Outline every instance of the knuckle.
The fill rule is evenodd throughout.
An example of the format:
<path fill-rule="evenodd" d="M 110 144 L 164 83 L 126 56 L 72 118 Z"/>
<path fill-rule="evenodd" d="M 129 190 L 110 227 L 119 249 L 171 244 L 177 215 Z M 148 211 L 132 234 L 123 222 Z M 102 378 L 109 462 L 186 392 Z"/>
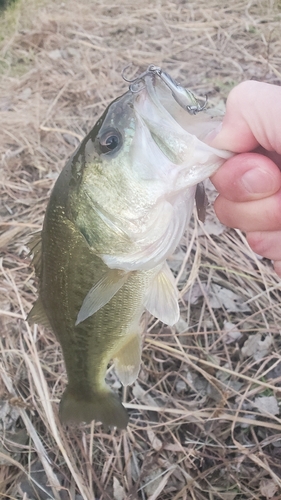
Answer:
<path fill-rule="evenodd" d="M 233 106 L 237 107 L 237 106 L 241 105 L 242 112 L 245 104 L 249 105 L 250 101 L 255 101 L 255 93 L 258 88 L 259 82 L 247 80 L 240 83 L 231 90 L 228 97 L 227 102 L 229 106 Z"/>
<path fill-rule="evenodd" d="M 265 233 L 261 231 L 257 231 L 259 232 L 251 232 L 247 233 L 247 239 L 248 243 L 253 251 L 258 254 L 260 255 L 264 255 L 268 249 L 267 238 Z"/>

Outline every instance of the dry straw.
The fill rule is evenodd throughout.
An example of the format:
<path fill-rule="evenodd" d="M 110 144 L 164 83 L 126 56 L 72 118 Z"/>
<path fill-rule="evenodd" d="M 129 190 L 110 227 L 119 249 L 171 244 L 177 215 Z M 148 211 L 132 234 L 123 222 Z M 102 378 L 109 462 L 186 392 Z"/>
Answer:
<path fill-rule="evenodd" d="M 251 78 L 277 84 L 281 83 L 280 1 L 196 1 L 173 0 L 105 2 L 101 1 L 34 2 L 26 0 L 0 18 L 0 244 L 1 250 L 0 313 L 1 317 L 0 418 L 0 495 L 6 499 L 13 499 L 156 500 L 180 500 L 281 498 L 281 424 L 278 405 L 281 379 L 280 334 L 280 283 L 270 263 L 253 255 L 241 233 L 224 229 L 217 224 L 211 210 L 207 225 L 199 227 L 196 221 L 171 261 L 181 292 L 181 320 L 175 328 L 167 328 L 148 316 L 143 319 L 144 345 L 142 369 L 137 383 L 123 392 L 124 405 L 130 410 L 130 425 L 126 431 L 106 430 L 99 423 L 67 429 L 61 426 L 57 414 L 58 402 L 65 387 L 66 377 L 60 349 L 52 333 L 39 326 L 29 327 L 24 320 L 36 297 L 36 284 L 27 249 L 28 236 L 41 227 L 46 204 L 55 179 L 76 146 L 110 102 L 127 89 L 119 74 L 132 61 L 137 73 L 152 63 L 162 66 L 175 78 L 201 95 L 208 94 L 210 103 L 221 108 L 230 89 L 240 81 Z M 111 367 L 107 376 L 117 389 L 118 383 Z"/>

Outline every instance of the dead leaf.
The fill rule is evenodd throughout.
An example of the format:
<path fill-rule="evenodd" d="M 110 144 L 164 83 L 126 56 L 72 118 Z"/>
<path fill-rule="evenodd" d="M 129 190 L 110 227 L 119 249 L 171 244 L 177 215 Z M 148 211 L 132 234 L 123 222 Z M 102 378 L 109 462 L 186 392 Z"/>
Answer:
<path fill-rule="evenodd" d="M 152 495 L 149 496 L 148 500 L 156 500 L 162 492 L 164 489 L 170 476 L 173 472 L 176 467 L 177 466 L 174 466 L 163 476 L 158 477 L 158 484 L 156 487 L 156 478 L 153 482 L 154 490 L 152 494 Z M 160 482 L 159 480 L 160 478 Z"/>
<path fill-rule="evenodd" d="M 273 480 L 269 479 L 263 479 L 260 484 L 260 489 L 261 495 L 265 496 L 267 498 L 265 499 L 270 499 L 274 497 L 275 494 L 278 490 L 278 486 Z"/>
<path fill-rule="evenodd" d="M 114 476 L 113 479 L 113 492 L 114 500 L 125 500 L 126 496 L 124 488 L 120 483 L 118 479 Z"/>
<path fill-rule="evenodd" d="M 4 428 L 5 428 L 6 431 L 14 431 L 16 426 L 17 421 L 20 415 L 20 413 L 18 409 L 10 405 L 8 401 L 1 401 L 0 399 L 0 430 Z"/>
<path fill-rule="evenodd" d="M 271 335 L 268 335 L 264 340 L 260 340 L 258 344 L 258 348 L 257 352 L 253 356 L 255 360 L 259 360 L 263 358 L 269 353 L 273 340 Z"/>
<path fill-rule="evenodd" d="M 157 438 L 157 437 L 152 429 L 148 429 L 147 432 L 148 437 L 152 447 L 154 448 L 154 450 L 158 451 L 161 449 L 163 445 L 161 440 Z"/>
<path fill-rule="evenodd" d="M 272 379 L 281 377 L 281 361 L 279 361 L 272 369 L 268 371 L 266 375 L 266 379 Z"/>
<path fill-rule="evenodd" d="M 237 498 L 238 493 L 236 492 L 220 492 L 220 499 L 223 500 L 235 500 L 236 496 Z"/>
<path fill-rule="evenodd" d="M 73 47 L 69 47 L 66 49 L 68 54 L 73 57 L 75 57 L 79 59 L 81 58 L 81 54 L 79 50 Z"/>
<path fill-rule="evenodd" d="M 198 232 L 199 236 L 206 234 L 219 236 L 220 235 L 225 231 L 226 227 L 222 224 L 221 224 L 217 218 L 215 218 L 214 214 L 207 214 L 204 224 L 203 228 L 200 227 Z"/>
<path fill-rule="evenodd" d="M 30 498 L 34 498 L 42 500 L 49 500 L 50 498 L 54 498 L 48 479 L 41 462 L 38 460 L 31 465 L 29 476 L 27 478 L 23 479 L 19 486 L 22 492 Z M 62 500 L 66 500 L 66 495 L 65 497 L 64 492 L 62 490 L 61 495 Z M 62 482 L 63 476 L 58 474 L 59 481 Z"/>
<path fill-rule="evenodd" d="M 178 248 L 173 254 L 171 258 L 168 259 L 168 263 L 171 270 L 175 272 L 177 272 L 181 269 L 182 263 L 185 257 L 185 252 L 180 248 Z"/>
<path fill-rule="evenodd" d="M 247 340 L 245 341 L 244 345 L 241 350 L 242 354 L 244 357 L 251 356 L 257 351 L 258 342 L 262 341 L 261 340 L 261 335 L 262 334 L 258 333 L 257 334 L 249 336 Z"/>
<path fill-rule="evenodd" d="M 212 284 L 208 287 L 206 284 L 202 283 L 200 285 L 196 283 L 191 290 L 186 293 L 183 298 L 191 304 L 196 304 L 199 298 L 200 298 L 205 294 L 208 298 L 209 303 L 210 307 L 214 309 L 225 308 L 229 312 L 250 312 L 249 306 L 245 303 L 244 298 L 230 290 L 221 286 L 216 284 Z"/>
<path fill-rule="evenodd" d="M 28 100 L 32 93 L 32 91 L 30 87 L 25 88 L 18 96 L 18 99 L 25 101 Z"/>
<path fill-rule="evenodd" d="M 188 330 L 188 326 L 189 326 L 187 322 L 181 317 L 180 317 L 177 323 L 174 325 L 177 332 L 178 333 L 182 333 Z"/>
<path fill-rule="evenodd" d="M 12 457 L 15 460 L 20 460 L 22 455 L 22 445 L 25 445 L 28 441 L 29 438 L 25 428 L 22 429 L 17 429 L 13 432 L 6 432 L 2 438 L 3 443 L 4 444 L 0 443 L 0 451 L 2 455 L 0 461 L 0 465 L 9 465 L 10 461 L 8 457 Z M 3 457 L 6 455 L 7 456 L 7 460 Z"/>
<path fill-rule="evenodd" d="M 207 294 L 207 285 L 203 283 L 202 282 L 199 286 L 199 283 L 195 283 L 188 291 L 188 292 L 184 294 L 183 299 L 187 301 L 191 304 L 196 304 L 199 298 L 201 298 L 204 294 L 205 291 Z"/>
<path fill-rule="evenodd" d="M 183 452 L 183 448 L 184 449 L 180 444 L 174 443 L 168 443 L 164 445 L 164 449 L 173 452 Z"/>
<path fill-rule="evenodd" d="M 18 226 L 16 226 L 4 232 L 0 235 L 0 246 L 1 248 L 5 247 L 12 242 L 14 242 L 16 236 L 21 230 L 22 232 L 22 227 Z"/>
<path fill-rule="evenodd" d="M 226 344 L 230 344 L 239 340 L 242 336 L 241 332 L 239 330 L 236 325 L 230 322 L 226 321 L 224 321 L 224 330 L 226 333 L 225 337 L 224 335 L 225 342 Z"/>
<path fill-rule="evenodd" d="M 79 141 L 77 138 L 70 134 L 65 133 L 61 135 L 63 136 L 64 140 L 65 139 L 67 143 L 75 147 L 76 149 L 77 145 L 78 147 Z"/>
<path fill-rule="evenodd" d="M 252 415 L 245 413 L 244 417 L 247 421 L 247 419 L 251 420 L 249 421 L 256 420 L 256 416 L 254 415 Z M 242 429 L 246 429 L 250 427 L 251 424 L 249 424 L 245 422 L 243 423 L 241 423 L 240 426 Z"/>
<path fill-rule="evenodd" d="M 206 393 L 207 392 L 208 397 L 212 399 L 217 402 L 220 402 L 223 398 L 223 393 L 222 388 L 220 391 L 218 386 L 218 389 L 214 384 L 208 383 L 207 389 Z"/>
<path fill-rule="evenodd" d="M 134 397 L 139 400 L 143 403 L 148 405 L 151 406 L 159 406 L 155 400 L 143 389 L 142 388 L 138 383 L 139 382 L 135 382 L 135 384 L 132 390 Z"/>
<path fill-rule="evenodd" d="M 257 332 L 257 334 L 249 336 L 249 338 L 245 341 L 244 345 L 241 350 L 243 356 L 248 357 L 252 356 L 257 361 L 265 357 L 269 353 L 269 349 L 272 343 L 272 338 L 269 334 L 263 341 L 261 334 Z"/>
<path fill-rule="evenodd" d="M 259 397 L 255 398 L 254 404 L 259 410 L 262 414 L 267 415 L 269 414 L 274 415 L 278 415 L 279 413 L 279 409 L 277 400 L 275 396 L 265 396 L 263 397 Z"/>
<path fill-rule="evenodd" d="M 145 492 L 148 497 L 149 497 L 154 494 L 162 480 L 163 476 L 163 470 L 160 468 L 159 468 L 152 470 L 146 477 L 146 483 L 144 487 Z"/>
<path fill-rule="evenodd" d="M 176 384 L 175 389 L 176 387 L 176 392 L 179 393 L 183 392 L 187 390 L 187 385 L 184 381 L 184 380 L 181 379 L 177 381 Z"/>
<path fill-rule="evenodd" d="M 212 284 L 208 289 L 207 294 L 209 301 L 210 305 L 213 309 L 220 308 L 224 307 L 228 312 L 250 312 L 251 309 L 249 307 L 241 296 L 226 288 L 224 288 L 216 284 Z"/>
<path fill-rule="evenodd" d="M 56 49 L 48 52 L 48 55 L 52 60 L 56 60 L 62 58 L 62 51 L 58 49 Z"/>

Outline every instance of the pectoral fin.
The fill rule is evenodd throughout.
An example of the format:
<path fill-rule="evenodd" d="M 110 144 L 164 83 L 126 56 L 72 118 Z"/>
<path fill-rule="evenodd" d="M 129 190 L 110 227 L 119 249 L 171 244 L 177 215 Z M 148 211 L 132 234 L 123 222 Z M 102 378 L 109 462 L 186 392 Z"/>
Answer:
<path fill-rule="evenodd" d="M 121 382 L 124 386 L 132 384 L 136 379 L 138 375 L 140 367 L 141 359 L 141 339 L 139 333 L 128 336 L 127 341 L 117 353 L 115 353 L 113 359 L 115 368 L 117 375 Z"/>
<path fill-rule="evenodd" d="M 82 305 L 77 317 L 76 326 L 83 321 L 95 313 L 111 300 L 111 299 L 119 290 L 127 280 L 130 274 L 120 270 L 113 269 L 109 269 L 106 273 L 94 286 L 88 293 L 85 298 Z"/>
<path fill-rule="evenodd" d="M 161 270 L 154 279 L 147 295 L 144 307 L 153 315 L 164 323 L 171 326 L 175 324 L 179 319 L 178 292 L 174 277 L 167 263 L 165 263 Z"/>

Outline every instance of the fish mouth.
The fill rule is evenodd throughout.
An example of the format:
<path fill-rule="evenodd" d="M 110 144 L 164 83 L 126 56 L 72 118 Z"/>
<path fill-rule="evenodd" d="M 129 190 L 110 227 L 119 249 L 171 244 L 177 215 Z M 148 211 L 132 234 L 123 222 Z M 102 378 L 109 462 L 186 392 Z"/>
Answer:
<path fill-rule="evenodd" d="M 134 107 L 137 120 L 142 126 L 146 128 L 153 142 L 165 157 L 171 164 L 171 167 L 184 163 L 185 159 L 188 154 L 187 148 L 193 143 L 193 138 L 189 131 L 189 125 L 196 116 L 189 114 L 187 110 L 180 106 L 170 89 L 162 79 L 160 79 L 158 74 L 148 71 L 140 80 L 130 86 L 131 93 L 135 94 Z"/>
<path fill-rule="evenodd" d="M 137 118 L 149 131 L 152 139 L 168 160 L 175 165 L 184 165 L 191 156 L 195 150 L 203 150 L 206 154 L 215 155 L 225 159 L 230 156 L 229 152 L 221 151 L 211 147 L 206 143 L 205 139 L 209 132 L 215 128 L 221 121 L 221 116 L 217 117 L 205 110 L 206 98 L 202 104 L 189 89 L 182 87 L 158 67 L 151 66 L 140 77 L 131 83 L 130 90 L 135 97 L 134 102 L 134 108 Z"/>
<path fill-rule="evenodd" d="M 155 106 L 157 112 L 161 118 L 170 119 L 171 123 L 169 125 L 173 127 L 172 130 L 176 133 L 180 133 L 180 128 L 175 129 L 176 124 L 188 132 L 193 133 L 194 124 L 198 122 L 202 122 L 201 112 L 205 110 L 207 102 L 206 96 L 202 105 L 190 89 L 183 87 L 178 83 L 167 73 L 163 71 L 157 66 L 152 65 L 141 75 L 130 83 L 129 90 L 134 94 L 139 94 L 136 99 L 136 103 L 142 99 L 146 98 L 150 107 L 142 116 L 148 124 Z M 203 120 L 206 121 L 206 115 Z"/>

